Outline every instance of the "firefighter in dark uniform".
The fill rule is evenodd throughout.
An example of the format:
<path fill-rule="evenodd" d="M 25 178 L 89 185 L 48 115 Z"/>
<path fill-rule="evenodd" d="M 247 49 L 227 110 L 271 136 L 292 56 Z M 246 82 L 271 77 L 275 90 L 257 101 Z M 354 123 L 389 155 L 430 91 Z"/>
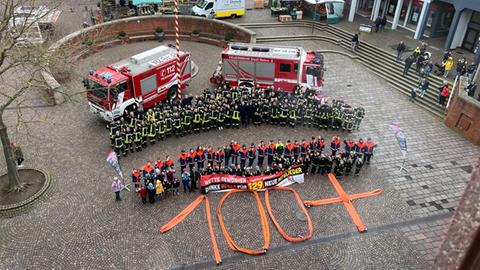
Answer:
<path fill-rule="evenodd" d="M 114 121 L 113 121 L 107 124 L 107 128 L 109 129 L 109 133 L 112 146 L 113 144 L 114 146 L 114 139 L 118 130 L 118 132 L 120 131 L 118 126 L 116 122 Z"/>
<path fill-rule="evenodd" d="M 200 131 L 202 119 L 201 118 L 201 114 L 199 110 L 197 109 L 194 110 L 193 126 L 194 132 L 198 133 Z"/>
<path fill-rule="evenodd" d="M 365 115 L 365 111 L 363 107 L 358 107 L 354 109 L 354 129 L 359 130 L 360 125 Z"/>
<path fill-rule="evenodd" d="M 257 126 L 261 125 L 262 121 L 261 118 L 262 120 L 262 110 L 260 106 L 256 106 L 254 113 L 253 122 L 254 125 Z"/>
<path fill-rule="evenodd" d="M 278 116 L 279 114 L 278 107 L 275 101 L 272 100 L 271 103 L 270 124 L 277 125 L 278 125 Z"/>
<path fill-rule="evenodd" d="M 225 104 L 225 127 L 227 128 L 231 128 L 232 126 L 232 121 L 233 111 L 231 107 L 227 104 Z"/>
<path fill-rule="evenodd" d="M 166 137 L 170 136 L 172 133 L 172 129 L 173 129 L 172 125 L 173 123 L 172 117 L 169 111 L 166 111 L 164 117 L 165 121 L 165 125 Z"/>
<path fill-rule="evenodd" d="M 320 165 L 320 156 L 318 152 L 314 152 L 311 159 L 312 166 L 311 167 L 311 172 L 312 174 L 316 174 L 318 172 Z"/>
<path fill-rule="evenodd" d="M 192 118 L 191 111 L 189 110 L 185 110 L 185 112 L 183 116 L 182 127 L 183 132 L 186 134 L 190 134 L 191 132 L 191 126 Z"/>
<path fill-rule="evenodd" d="M 238 107 L 237 104 L 233 110 L 232 117 L 232 127 L 237 128 L 239 128 L 240 124 L 240 112 Z"/>
<path fill-rule="evenodd" d="M 224 126 L 225 118 L 225 113 L 224 108 L 220 108 L 218 112 L 218 128 L 219 130 L 223 130 Z"/>
<path fill-rule="evenodd" d="M 210 113 L 207 107 L 204 107 L 203 113 L 202 116 L 202 131 L 209 131 L 210 129 Z"/>
<path fill-rule="evenodd" d="M 327 156 L 326 171 L 327 174 L 332 172 L 333 164 L 333 158 L 331 156 Z"/>
<path fill-rule="evenodd" d="M 129 151 L 132 152 L 134 151 L 133 146 L 133 135 L 132 131 L 128 126 L 125 131 L 124 136 L 125 151 L 128 153 Z"/>
<path fill-rule="evenodd" d="M 334 157 L 334 175 L 337 177 L 343 176 L 344 168 L 344 162 L 341 156 L 339 154 Z"/>
<path fill-rule="evenodd" d="M 177 138 L 183 135 L 182 132 L 182 120 L 180 116 L 178 113 L 174 113 L 173 116 L 173 122 L 174 134 Z"/>
<path fill-rule="evenodd" d="M 288 106 L 285 104 L 281 107 L 280 112 L 280 118 L 279 116 L 280 125 L 285 126 L 287 122 L 288 115 L 289 109 L 288 111 Z"/>
<path fill-rule="evenodd" d="M 141 123 L 141 128 L 142 142 L 142 146 L 144 149 L 147 145 L 148 135 L 149 128 L 147 124 L 143 121 Z"/>
<path fill-rule="evenodd" d="M 325 154 L 321 154 L 319 162 L 320 173 L 321 175 L 325 175 L 325 174 L 327 170 L 328 159 L 326 155 Z"/>
<path fill-rule="evenodd" d="M 133 141 L 135 145 L 135 149 L 137 152 L 142 150 L 142 143 L 143 145 L 141 132 L 140 130 L 140 126 L 133 130 Z"/>
<path fill-rule="evenodd" d="M 355 162 L 355 171 L 354 176 L 358 176 L 360 172 L 362 167 L 363 167 L 363 162 L 362 158 L 357 158 Z"/>
<path fill-rule="evenodd" d="M 305 113 L 303 117 L 303 125 L 309 128 L 312 127 L 313 119 L 312 121 L 313 113 L 313 109 L 310 103 L 309 106 L 308 104 L 305 110 Z"/>
<path fill-rule="evenodd" d="M 350 175 L 350 173 L 354 164 L 353 161 L 352 156 L 349 154 L 348 154 L 342 159 L 344 160 L 345 168 L 345 174 L 346 176 Z"/>
<path fill-rule="evenodd" d="M 148 137 L 150 144 L 155 144 L 155 140 L 157 135 L 157 128 L 154 117 L 153 119 L 148 121 Z M 153 114 L 153 111 L 152 112 Z"/>
<path fill-rule="evenodd" d="M 166 127 L 165 120 L 163 118 L 162 114 L 160 114 L 160 118 L 156 118 L 158 119 L 157 126 L 157 139 L 162 140 L 166 137 Z"/>
<path fill-rule="evenodd" d="M 345 131 L 352 132 L 353 128 L 354 120 L 354 115 L 353 110 L 349 105 L 345 105 L 344 108 L 343 130 Z"/>
<path fill-rule="evenodd" d="M 216 129 L 218 126 L 218 115 L 219 115 L 218 111 L 218 107 L 214 105 L 213 104 L 210 108 L 211 112 L 210 119 L 210 126 L 212 129 Z"/>
<path fill-rule="evenodd" d="M 117 131 L 114 137 L 114 146 L 115 151 L 117 154 L 118 158 L 120 158 L 120 155 L 126 156 L 127 154 L 125 150 L 124 140 L 122 135 L 121 135 L 120 131 Z"/>
<path fill-rule="evenodd" d="M 291 128 L 295 127 L 295 126 L 297 119 L 296 112 L 296 108 L 294 106 L 290 106 L 288 113 L 288 122 Z"/>

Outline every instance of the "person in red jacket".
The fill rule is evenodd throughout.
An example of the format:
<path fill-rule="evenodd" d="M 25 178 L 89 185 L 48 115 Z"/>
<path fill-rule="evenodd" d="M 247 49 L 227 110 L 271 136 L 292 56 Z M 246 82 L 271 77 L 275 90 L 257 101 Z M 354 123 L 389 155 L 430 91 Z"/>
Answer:
<path fill-rule="evenodd" d="M 357 157 L 362 157 L 363 154 L 365 149 L 364 150 L 365 144 L 365 143 L 361 137 L 358 142 L 355 143 L 355 147 L 354 149 L 357 154 Z"/>

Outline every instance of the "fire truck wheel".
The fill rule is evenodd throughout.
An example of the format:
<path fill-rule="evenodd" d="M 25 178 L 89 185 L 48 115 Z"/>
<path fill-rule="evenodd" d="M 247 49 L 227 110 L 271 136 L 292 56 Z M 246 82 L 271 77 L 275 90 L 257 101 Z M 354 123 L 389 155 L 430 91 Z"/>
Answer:
<path fill-rule="evenodd" d="M 168 98 L 171 100 L 175 100 L 177 98 L 178 90 L 177 86 L 173 86 L 173 88 L 172 86 L 168 92 Z"/>
<path fill-rule="evenodd" d="M 253 88 L 254 84 L 253 86 L 253 83 L 249 82 L 242 82 L 238 85 L 241 86 L 249 88 Z"/>

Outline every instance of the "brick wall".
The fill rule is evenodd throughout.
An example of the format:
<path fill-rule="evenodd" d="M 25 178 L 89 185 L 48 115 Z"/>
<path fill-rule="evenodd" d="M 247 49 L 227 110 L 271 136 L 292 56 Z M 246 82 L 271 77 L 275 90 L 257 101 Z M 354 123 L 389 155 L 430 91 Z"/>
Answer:
<path fill-rule="evenodd" d="M 465 80 L 459 80 L 458 89 L 455 89 L 455 95 L 452 99 L 447 115 L 445 119 L 445 124 L 449 127 L 453 129 L 462 134 L 465 138 L 471 142 L 476 145 L 480 145 L 480 102 L 472 98 L 467 96 L 463 89 L 466 84 Z"/>

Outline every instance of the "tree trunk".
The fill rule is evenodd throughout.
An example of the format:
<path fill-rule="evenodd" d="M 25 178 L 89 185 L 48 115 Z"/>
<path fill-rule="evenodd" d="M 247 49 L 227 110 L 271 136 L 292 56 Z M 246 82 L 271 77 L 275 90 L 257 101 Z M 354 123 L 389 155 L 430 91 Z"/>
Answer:
<path fill-rule="evenodd" d="M 0 112 L 0 137 L 4 151 L 4 155 L 7 166 L 8 179 L 9 179 L 8 191 L 21 191 L 24 186 L 20 182 L 18 173 L 17 169 L 15 156 L 13 150 L 11 146 L 9 136 L 8 138 L 7 128 L 3 121 L 2 112 Z"/>

